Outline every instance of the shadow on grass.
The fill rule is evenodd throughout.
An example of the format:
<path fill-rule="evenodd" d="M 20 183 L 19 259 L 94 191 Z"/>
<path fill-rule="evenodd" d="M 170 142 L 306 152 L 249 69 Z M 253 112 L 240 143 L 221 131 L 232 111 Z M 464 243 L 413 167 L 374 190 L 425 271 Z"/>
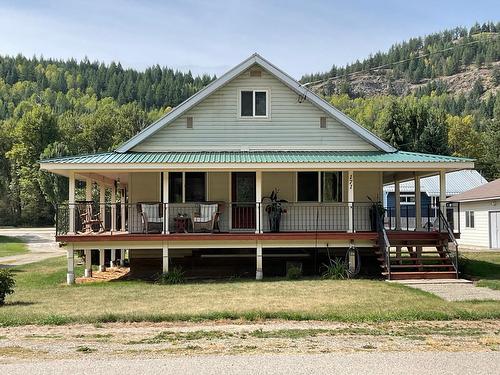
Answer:
<path fill-rule="evenodd" d="M 459 269 L 464 277 L 474 280 L 482 279 L 487 280 L 500 280 L 500 264 L 498 264 L 482 260 L 471 259 L 466 257 L 461 257 L 459 261 Z"/>
<path fill-rule="evenodd" d="M 29 306 L 37 304 L 35 302 L 21 301 L 15 301 L 13 302 L 5 302 L 4 306 Z"/>

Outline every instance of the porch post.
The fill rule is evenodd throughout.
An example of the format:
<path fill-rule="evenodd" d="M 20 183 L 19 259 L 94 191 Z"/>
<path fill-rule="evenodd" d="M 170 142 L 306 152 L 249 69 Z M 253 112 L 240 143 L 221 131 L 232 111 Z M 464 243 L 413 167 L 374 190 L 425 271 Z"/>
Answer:
<path fill-rule="evenodd" d="M 395 179 L 394 184 L 395 182 L 395 216 L 396 224 L 395 229 L 397 230 L 401 230 L 401 216 L 400 195 L 400 183 L 398 179 Z"/>
<path fill-rule="evenodd" d="M 348 173 L 348 218 L 349 222 L 348 224 L 349 232 L 352 232 L 351 233 L 355 231 L 354 224 L 354 191 L 354 173 L 351 169 Z"/>
<path fill-rule="evenodd" d="M 263 278 L 263 271 L 262 256 L 263 258 L 262 251 L 262 245 L 261 241 L 257 241 L 256 250 L 256 280 L 262 280 Z"/>
<path fill-rule="evenodd" d="M 126 198 L 126 192 L 125 188 L 121 188 L 120 191 L 120 199 L 121 219 L 121 226 L 120 230 L 123 232 L 125 232 L 126 226 L 126 217 L 125 219 L 126 213 L 126 208 L 125 204 Z"/>
<path fill-rule="evenodd" d="M 69 233 L 75 234 L 75 177 L 74 172 L 70 172 L 69 175 L 69 194 L 68 198 L 69 210 Z"/>
<path fill-rule="evenodd" d="M 102 272 L 106 271 L 105 260 L 105 249 L 101 248 L 97 250 L 99 250 L 99 271 Z"/>
<path fill-rule="evenodd" d="M 441 170 L 439 176 L 440 183 L 440 187 L 439 206 L 441 211 L 445 217 L 446 219 L 446 175 L 445 171 Z"/>
<path fill-rule="evenodd" d="M 100 184 L 99 182 L 99 196 L 100 208 L 99 210 L 100 214 L 100 218 L 102 221 L 103 227 L 106 228 L 106 219 L 105 210 L 106 206 L 105 201 L 105 189 L 106 189 L 105 185 L 101 182 Z"/>
<path fill-rule="evenodd" d="M 414 188 L 415 194 L 415 230 L 417 231 L 422 230 L 422 216 L 421 195 L 421 191 L 420 176 L 416 174 L 415 175 L 414 182 L 415 186 L 415 190 Z"/>
<path fill-rule="evenodd" d="M 120 249 L 120 266 L 122 266 L 122 268 L 125 264 L 125 249 Z"/>
<path fill-rule="evenodd" d="M 111 189 L 111 232 L 115 232 L 116 230 L 116 216 L 117 212 L 116 211 L 116 186 L 114 183 Z"/>
<path fill-rule="evenodd" d="M 165 234 L 169 234 L 169 209 L 168 205 L 169 201 L 169 172 L 167 172 L 169 171 L 163 172 L 163 204 L 164 220 L 163 233 Z"/>
<path fill-rule="evenodd" d="M 85 197 L 86 201 L 92 201 L 92 180 L 89 178 L 86 179 L 86 184 Z"/>
<path fill-rule="evenodd" d="M 110 268 L 116 267 L 116 249 L 110 249 L 111 253 L 110 262 Z"/>
<path fill-rule="evenodd" d="M 74 250 L 73 245 L 69 245 L 67 249 L 67 284 L 70 285 L 75 283 L 74 268 Z"/>
<path fill-rule="evenodd" d="M 261 222 L 261 212 L 262 206 L 261 208 L 262 194 L 262 171 L 256 171 L 256 201 L 255 199 L 256 205 L 256 218 L 255 222 L 256 224 L 255 233 L 262 233 Z"/>
<path fill-rule="evenodd" d="M 162 247 L 162 269 L 163 273 L 168 273 L 169 271 L 169 253 L 168 242 L 164 241 Z"/>
<path fill-rule="evenodd" d="M 85 268 L 84 275 L 87 279 L 88 278 L 92 277 L 92 258 L 91 260 L 92 253 L 91 249 L 87 249 L 84 251 L 85 257 Z"/>

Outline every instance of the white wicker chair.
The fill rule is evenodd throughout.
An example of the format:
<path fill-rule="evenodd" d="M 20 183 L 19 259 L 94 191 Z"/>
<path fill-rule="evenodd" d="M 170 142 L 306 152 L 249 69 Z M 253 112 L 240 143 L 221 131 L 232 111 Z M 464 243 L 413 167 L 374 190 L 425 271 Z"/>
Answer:
<path fill-rule="evenodd" d="M 193 227 L 193 231 L 195 232 L 203 230 L 213 232 L 216 230 L 220 231 L 219 226 L 219 206 L 217 202 L 212 204 L 200 204 L 199 212 L 195 213 L 192 218 Z"/>

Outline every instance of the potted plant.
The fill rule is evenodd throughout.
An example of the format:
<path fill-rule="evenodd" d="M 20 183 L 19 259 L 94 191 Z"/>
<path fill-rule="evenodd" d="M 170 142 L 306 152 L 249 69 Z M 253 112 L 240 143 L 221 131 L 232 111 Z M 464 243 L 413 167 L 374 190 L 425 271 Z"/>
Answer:
<path fill-rule="evenodd" d="M 268 214 L 270 231 L 273 232 L 280 232 L 280 226 L 281 218 L 282 214 L 287 212 L 286 209 L 282 205 L 282 203 L 286 203 L 286 200 L 282 200 L 278 198 L 279 189 L 274 189 L 269 197 L 264 197 L 268 199 L 272 202 L 266 206 L 265 210 Z"/>
<path fill-rule="evenodd" d="M 371 230 L 374 232 L 378 231 L 378 227 L 377 227 L 379 220 L 383 220 L 386 211 L 381 202 L 377 201 L 373 201 L 369 196 L 367 197 L 372 204 L 371 208 L 370 209 L 370 216 Z"/>

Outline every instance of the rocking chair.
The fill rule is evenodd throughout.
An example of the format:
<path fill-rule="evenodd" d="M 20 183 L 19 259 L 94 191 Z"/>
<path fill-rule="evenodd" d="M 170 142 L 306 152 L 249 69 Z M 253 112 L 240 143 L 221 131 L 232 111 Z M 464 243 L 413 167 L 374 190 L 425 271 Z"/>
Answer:
<path fill-rule="evenodd" d="M 81 233 L 86 234 L 90 234 L 94 233 L 94 226 L 97 225 L 99 229 L 98 228 L 98 233 L 101 233 L 105 231 L 101 217 L 100 213 L 93 214 L 93 202 L 89 201 L 83 202 L 78 203 L 78 208 L 80 213 L 80 216 L 82 224 L 82 229 L 83 229 Z"/>

